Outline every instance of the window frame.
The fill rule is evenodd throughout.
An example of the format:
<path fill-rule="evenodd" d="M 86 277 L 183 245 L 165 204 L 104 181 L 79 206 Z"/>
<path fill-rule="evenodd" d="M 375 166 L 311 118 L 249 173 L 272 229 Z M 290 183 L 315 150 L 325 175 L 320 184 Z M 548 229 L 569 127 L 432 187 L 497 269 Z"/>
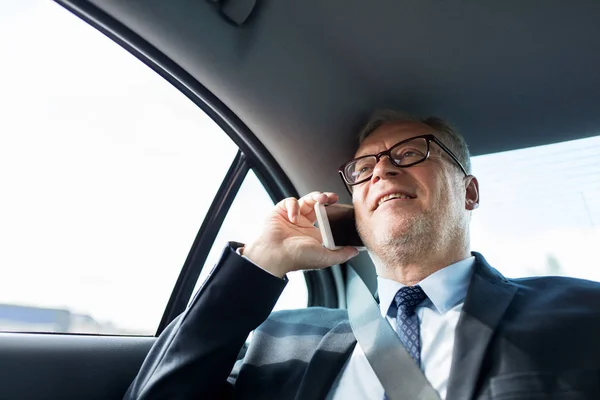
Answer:
<path fill-rule="evenodd" d="M 228 212 L 249 170 L 249 166 L 243 153 L 239 149 L 213 200 L 199 229 L 173 289 L 157 330 L 157 336 L 165 329 L 170 322 L 186 308 L 200 274 L 215 240 Z"/>
<path fill-rule="evenodd" d="M 147 41 L 116 19 L 91 3 L 80 0 L 55 0 L 55 2 L 105 35 L 141 61 L 185 95 L 214 121 L 232 140 L 237 145 L 239 150 L 200 228 L 174 287 L 156 333 L 157 337 L 171 321 L 184 310 L 191 295 L 197 278 L 204 266 L 200 261 L 206 259 L 216 236 L 248 171 L 251 167 L 275 204 L 286 197 L 300 197 L 289 178 L 274 158 L 248 127 L 224 104 L 211 92 L 184 69 Z M 308 306 L 339 307 L 338 295 L 333 272 L 329 269 L 304 272 L 308 293 Z M 215 215 L 208 217 L 212 211 L 218 211 Z M 227 198 L 219 198 L 225 192 Z"/>

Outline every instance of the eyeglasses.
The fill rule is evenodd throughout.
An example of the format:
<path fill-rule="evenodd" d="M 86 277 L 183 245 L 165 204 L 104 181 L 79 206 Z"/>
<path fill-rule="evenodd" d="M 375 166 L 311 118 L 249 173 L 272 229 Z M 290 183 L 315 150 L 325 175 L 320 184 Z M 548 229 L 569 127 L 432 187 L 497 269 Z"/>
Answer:
<path fill-rule="evenodd" d="M 428 134 L 407 139 L 396 144 L 387 150 L 374 155 L 366 155 L 352 160 L 342 165 L 338 171 L 346 185 L 347 189 L 351 192 L 351 187 L 369 180 L 373 175 L 376 165 L 383 156 L 387 156 L 394 167 L 404 168 L 411 167 L 424 161 L 429 157 L 431 141 L 435 143 L 450 156 L 466 176 L 468 175 L 465 169 L 458 159 L 449 148 L 444 145 L 437 137 L 432 134 Z"/>

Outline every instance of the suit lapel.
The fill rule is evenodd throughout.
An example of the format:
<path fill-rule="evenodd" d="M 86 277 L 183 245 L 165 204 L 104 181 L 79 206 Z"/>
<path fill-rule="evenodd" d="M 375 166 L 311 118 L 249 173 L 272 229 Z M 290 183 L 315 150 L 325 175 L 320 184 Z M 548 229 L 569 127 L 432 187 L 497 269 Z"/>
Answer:
<path fill-rule="evenodd" d="M 356 345 L 356 341 L 348 321 L 343 321 L 337 325 L 323 337 L 314 355 L 311 360 L 301 381 L 295 400 L 316 399 L 325 399 L 333 383 L 341 371 L 345 363 Z"/>
<path fill-rule="evenodd" d="M 452 363 L 446 400 L 472 399 L 480 373 L 481 365 L 491 339 L 502 317 L 517 291 L 516 287 L 512 285 L 499 273 L 489 266 L 483 257 L 477 253 L 473 253 L 476 258 L 472 280 L 470 284 L 461 315 L 456 330 Z"/>

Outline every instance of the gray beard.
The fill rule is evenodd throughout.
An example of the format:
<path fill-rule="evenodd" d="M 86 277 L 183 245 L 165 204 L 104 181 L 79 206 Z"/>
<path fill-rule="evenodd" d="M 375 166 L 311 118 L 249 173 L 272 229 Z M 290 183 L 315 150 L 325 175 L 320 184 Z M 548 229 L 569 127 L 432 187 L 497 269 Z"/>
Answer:
<path fill-rule="evenodd" d="M 385 231 L 373 232 L 368 233 L 359 228 L 359 232 L 373 260 L 378 268 L 392 269 L 400 265 L 416 264 L 428 254 L 437 253 L 444 250 L 445 245 L 452 243 L 457 243 L 456 239 L 461 235 L 456 222 L 442 216 L 427 213 L 412 217 L 407 229 L 402 232 Z M 445 221 L 441 225 L 439 221 Z"/>

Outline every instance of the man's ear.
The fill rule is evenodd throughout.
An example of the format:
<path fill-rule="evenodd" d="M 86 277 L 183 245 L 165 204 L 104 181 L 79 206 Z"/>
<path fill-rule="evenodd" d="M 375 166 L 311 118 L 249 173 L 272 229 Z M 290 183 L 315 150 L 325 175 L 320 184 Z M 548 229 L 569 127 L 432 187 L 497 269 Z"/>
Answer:
<path fill-rule="evenodd" d="M 465 179 L 465 184 L 466 188 L 465 195 L 465 209 L 471 211 L 478 208 L 480 200 L 479 195 L 479 188 L 478 181 L 476 177 L 472 175 L 468 175 Z"/>

